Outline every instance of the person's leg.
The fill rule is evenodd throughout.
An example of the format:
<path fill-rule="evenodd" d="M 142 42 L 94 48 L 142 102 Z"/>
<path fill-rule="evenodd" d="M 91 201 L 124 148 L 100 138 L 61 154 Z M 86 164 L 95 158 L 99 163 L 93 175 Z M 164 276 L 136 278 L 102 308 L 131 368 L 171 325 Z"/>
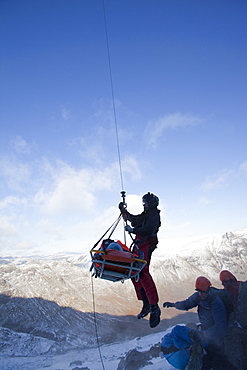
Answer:
<path fill-rule="evenodd" d="M 157 290 L 155 284 L 149 271 L 150 260 L 151 256 L 149 249 L 149 245 L 145 243 L 142 243 L 139 248 L 144 254 L 144 258 L 147 262 L 140 274 L 140 277 L 138 281 L 135 281 L 135 279 L 132 279 L 136 292 L 138 300 L 143 300 L 143 307 L 140 313 L 137 317 L 140 318 L 145 317 L 150 311 L 150 327 L 154 327 L 158 325 L 160 321 L 160 317 L 161 313 L 160 309 L 158 305 L 158 301 L 159 299 Z M 149 311 L 148 309 L 147 302 L 149 302 Z"/>
<path fill-rule="evenodd" d="M 202 370 L 212 369 L 217 370 L 237 370 L 230 362 L 227 358 L 222 347 L 220 346 L 212 345 L 208 347 L 207 352 L 208 352 L 206 356 L 209 360 L 208 363 L 212 367 L 208 368 L 207 365 L 207 361 L 205 361 L 205 367 L 202 367 Z"/>
<path fill-rule="evenodd" d="M 145 292 L 145 294 L 149 302 L 149 304 L 157 304 L 159 299 L 158 296 L 157 290 L 155 284 L 149 271 L 150 260 L 149 259 L 149 248 L 148 244 L 144 243 L 140 245 L 140 250 L 145 253 L 144 254 L 144 260 L 148 262 L 146 264 L 140 273 L 140 277 L 138 281 L 134 279 L 132 279 L 135 289 L 138 300 L 143 300 L 143 297 L 141 293 L 141 288 L 143 288 Z"/>
<path fill-rule="evenodd" d="M 201 370 L 211 370 L 212 368 L 212 359 L 211 354 L 208 353 L 204 355 L 202 359 L 202 363 L 203 361 L 202 365 Z"/>
<path fill-rule="evenodd" d="M 143 306 L 141 311 L 137 316 L 137 318 L 140 319 L 146 317 L 150 312 L 150 305 L 144 289 L 142 286 L 140 289 L 141 298 L 142 296 Z"/>

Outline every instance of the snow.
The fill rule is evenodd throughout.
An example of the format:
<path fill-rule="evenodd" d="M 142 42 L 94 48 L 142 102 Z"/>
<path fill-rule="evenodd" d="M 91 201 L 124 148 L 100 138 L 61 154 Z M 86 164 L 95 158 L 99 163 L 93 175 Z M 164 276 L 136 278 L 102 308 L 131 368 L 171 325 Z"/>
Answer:
<path fill-rule="evenodd" d="M 174 309 L 162 310 L 162 322 L 152 335 L 147 320 L 136 320 L 135 315 L 139 312 L 140 306 L 136 299 L 131 282 L 127 280 L 124 284 L 107 282 L 101 279 L 92 279 L 89 267 L 91 263 L 89 255 L 82 256 L 76 253 L 61 253 L 53 256 L 7 257 L 0 257 L 0 349 L 1 353 L 0 366 L 1 370 L 37 370 L 42 369 L 61 370 L 85 368 L 92 370 L 117 370 L 120 361 L 130 350 L 146 351 L 161 341 L 166 332 L 175 324 L 169 320 L 179 313 Z M 219 272 L 223 269 L 228 269 L 240 280 L 246 281 L 247 277 L 247 229 L 239 232 L 229 232 L 223 235 L 205 235 L 200 238 L 190 238 L 176 241 L 176 245 L 160 243 L 152 258 L 151 271 L 160 295 L 160 302 L 184 299 L 194 291 L 194 281 L 197 276 L 202 275 L 209 277 L 214 286 L 221 287 L 219 280 Z M 164 357 L 152 358 L 152 363 L 141 368 L 145 370 L 169 370 L 173 369 Z M 104 324 L 99 327 L 100 347 L 96 348 L 92 299 L 92 290 L 95 298 L 97 318 L 104 318 Z"/>
<path fill-rule="evenodd" d="M 119 342 L 113 344 L 100 346 L 99 348 L 94 348 L 81 351 L 70 351 L 64 354 L 52 356 L 48 355 L 32 357 L 12 356 L 2 356 L 1 361 L 1 370 L 5 370 L 9 369 L 14 370 L 40 370 L 46 368 L 50 370 L 63 370 L 72 369 L 76 367 L 87 367 L 91 370 L 98 370 L 102 369 L 111 370 L 116 370 L 118 366 L 121 357 L 125 356 L 128 351 L 135 348 L 140 352 L 148 350 L 153 345 L 160 342 L 165 334 L 171 330 L 171 328 L 163 332 L 149 335 L 141 338 L 140 337 L 129 341 Z M 165 358 L 160 357 L 152 360 L 152 364 L 143 367 L 144 370 L 169 370 L 176 369 L 167 362 Z M 101 360 L 101 356 L 103 361 L 103 366 Z"/>

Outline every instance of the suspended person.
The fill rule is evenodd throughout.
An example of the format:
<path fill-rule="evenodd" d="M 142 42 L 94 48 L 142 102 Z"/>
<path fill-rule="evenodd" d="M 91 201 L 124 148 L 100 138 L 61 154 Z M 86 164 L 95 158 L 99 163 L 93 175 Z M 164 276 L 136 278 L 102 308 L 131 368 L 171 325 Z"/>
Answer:
<path fill-rule="evenodd" d="M 157 234 L 160 226 L 161 226 L 160 217 L 160 210 L 157 209 L 159 202 L 159 197 L 149 192 L 142 197 L 142 199 L 144 210 L 141 214 L 133 215 L 127 211 L 125 203 L 121 202 L 119 204 L 119 208 L 125 221 L 131 221 L 131 226 L 126 224 L 125 230 L 136 235 L 134 241 L 137 246 L 142 258 L 147 262 L 140 274 L 140 277 L 138 282 L 134 279 L 132 279 L 138 300 L 142 300 L 143 306 L 141 311 L 136 318 L 140 319 L 146 317 L 150 312 L 149 324 L 152 329 L 159 324 L 160 320 L 161 311 L 158 305 L 159 298 L 155 284 L 149 270 L 151 255 L 157 246 L 158 242 Z"/>
<path fill-rule="evenodd" d="M 198 316 L 201 324 L 201 331 L 194 331 L 193 339 L 196 341 L 201 343 L 206 352 L 203 357 L 202 362 L 203 362 L 201 370 L 208 370 L 212 369 L 217 370 L 237 370 L 226 357 L 224 349 L 224 338 L 227 332 L 227 316 L 226 309 L 222 301 L 211 286 L 211 282 L 204 276 L 199 276 L 196 280 L 195 284 L 196 292 L 186 299 L 182 301 L 178 301 L 174 303 L 170 302 L 165 302 L 163 305 L 164 308 L 174 307 L 180 310 L 188 310 L 197 307 Z"/>
<path fill-rule="evenodd" d="M 233 302 L 234 308 L 233 312 L 229 318 L 228 330 L 227 335 L 225 339 L 225 348 L 229 358 L 238 370 L 247 370 L 247 282 L 239 281 L 231 272 L 227 270 L 222 270 L 219 277 L 221 281 L 225 291 L 231 296 Z"/>

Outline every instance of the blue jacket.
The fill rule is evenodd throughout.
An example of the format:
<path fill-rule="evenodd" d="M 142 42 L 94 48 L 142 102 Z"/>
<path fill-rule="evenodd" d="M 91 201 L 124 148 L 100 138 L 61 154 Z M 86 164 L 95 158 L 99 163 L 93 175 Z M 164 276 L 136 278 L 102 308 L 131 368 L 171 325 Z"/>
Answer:
<path fill-rule="evenodd" d="M 215 294 L 211 288 L 209 288 L 209 293 L 208 297 L 204 300 L 201 299 L 199 294 L 200 293 L 196 292 L 185 300 L 176 302 L 175 307 L 180 310 L 188 310 L 192 308 L 197 307 L 198 316 L 202 327 L 202 331 L 201 342 L 207 346 L 210 344 L 219 344 L 219 340 L 221 342 L 223 338 L 226 334 L 227 328 L 227 316 L 225 307 L 221 299 Z"/>

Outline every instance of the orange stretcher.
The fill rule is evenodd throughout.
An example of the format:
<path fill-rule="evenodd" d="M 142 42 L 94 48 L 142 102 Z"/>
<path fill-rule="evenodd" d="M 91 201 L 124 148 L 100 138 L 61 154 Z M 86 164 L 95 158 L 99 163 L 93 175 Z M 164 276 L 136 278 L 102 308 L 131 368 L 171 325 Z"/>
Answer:
<path fill-rule="evenodd" d="M 129 248 L 119 240 L 115 241 L 110 239 L 104 239 L 99 249 L 92 249 L 90 252 L 92 261 L 92 265 L 89 271 L 93 271 L 93 276 L 103 279 L 115 282 L 116 281 L 123 281 L 130 278 L 135 278 L 138 282 L 140 273 L 143 268 L 146 264 L 146 261 L 141 258 L 136 254 L 131 252 Z"/>

